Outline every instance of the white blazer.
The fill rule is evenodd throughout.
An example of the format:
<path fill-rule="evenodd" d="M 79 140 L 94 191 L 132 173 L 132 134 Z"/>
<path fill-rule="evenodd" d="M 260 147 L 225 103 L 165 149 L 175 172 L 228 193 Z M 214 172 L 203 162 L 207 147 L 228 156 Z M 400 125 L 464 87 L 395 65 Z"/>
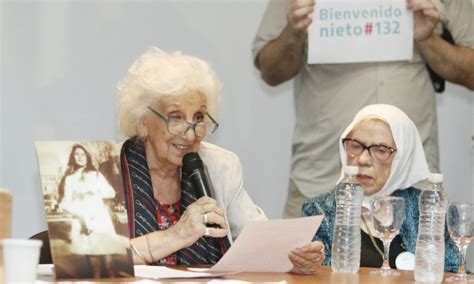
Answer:
<path fill-rule="evenodd" d="M 236 154 L 210 143 L 202 142 L 198 152 L 205 166 L 212 187 L 211 194 L 225 212 L 225 216 L 229 226 L 230 234 L 234 240 L 239 234 L 248 221 L 253 220 L 266 220 L 267 218 L 262 209 L 255 205 L 244 188 L 243 183 L 242 168 L 240 160 Z"/>

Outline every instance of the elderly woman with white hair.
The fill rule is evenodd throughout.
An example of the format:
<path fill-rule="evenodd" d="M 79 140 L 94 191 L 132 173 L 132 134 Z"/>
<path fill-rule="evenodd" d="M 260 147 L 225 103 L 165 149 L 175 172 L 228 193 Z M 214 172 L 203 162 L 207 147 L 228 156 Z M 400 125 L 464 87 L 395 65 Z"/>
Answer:
<path fill-rule="evenodd" d="M 360 110 L 341 136 L 340 157 L 342 165 L 358 166 L 359 170 L 357 178 L 364 190 L 363 212 L 368 210 L 371 200 L 377 196 L 398 196 L 404 199 L 406 206 L 406 216 L 400 232 L 391 243 L 389 261 L 391 267 L 396 268 L 395 261 L 398 255 L 405 251 L 414 256 L 418 227 L 419 209 L 418 204 L 420 189 L 416 188 L 417 183 L 427 178 L 429 172 L 421 140 L 415 125 L 405 113 L 396 107 L 389 105 L 377 104 L 368 106 Z M 335 189 L 306 201 L 303 206 L 303 215 L 307 216 L 324 214 L 325 216 L 321 225 L 315 235 L 314 240 L 319 240 L 325 244 L 326 250 L 324 265 L 331 265 L 331 249 L 336 208 L 335 195 Z M 370 218 L 364 218 L 364 212 L 361 224 L 361 266 L 372 267 L 381 267 L 383 260 L 383 243 L 372 235 L 373 229 Z M 445 271 L 457 271 L 458 264 L 457 248 L 446 231 L 445 238 Z"/>
<path fill-rule="evenodd" d="M 221 86 L 216 75 L 209 65 L 200 59 L 177 52 L 167 53 L 153 47 L 138 59 L 129 70 L 128 74 L 119 85 L 119 125 L 122 131 L 129 139 L 123 144 L 121 158 L 133 251 L 135 263 L 170 265 L 214 264 L 221 258 L 248 221 L 267 219 L 263 211 L 252 202 L 243 185 L 241 164 L 236 154 L 209 143 L 203 142 L 203 138 L 215 132 L 218 127 L 216 120 L 218 96 Z M 210 196 L 198 197 L 190 179 L 182 169 L 183 157 L 189 152 L 197 152 L 203 161 L 212 189 Z M 314 273 L 324 257 L 323 246 L 321 242 L 312 242 L 300 248 L 296 248 L 288 254 L 294 266 L 293 273 Z"/>

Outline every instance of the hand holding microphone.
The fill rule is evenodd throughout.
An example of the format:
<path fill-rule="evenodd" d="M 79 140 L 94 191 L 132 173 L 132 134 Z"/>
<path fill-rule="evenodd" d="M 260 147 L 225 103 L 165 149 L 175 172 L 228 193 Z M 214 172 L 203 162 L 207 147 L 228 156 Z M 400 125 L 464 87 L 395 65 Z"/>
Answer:
<path fill-rule="evenodd" d="M 200 237 L 205 236 L 216 238 L 225 237 L 228 233 L 227 225 L 225 221 L 223 210 L 220 208 L 215 200 L 209 197 L 204 196 L 199 199 L 188 206 L 175 226 L 171 227 L 178 239 L 184 241 L 184 246 L 189 246 L 196 242 Z M 208 223 L 218 224 L 220 226 L 214 227 L 206 226 L 205 221 L 205 214 L 207 214 Z"/>
<path fill-rule="evenodd" d="M 183 173 L 187 175 L 192 185 L 196 192 L 196 196 L 199 200 L 195 203 L 204 203 L 202 206 L 203 221 L 206 227 L 204 235 L 210 235 L 211 228 L 222 229 L 222 226 L 217 225 L 217 223 L 222 223 L 220 219 L 223 219 L 224 214 L 222 209 L 217 206 L 217 203 L 212 204 L 201 198 L 202 196 L 212 197 L 207 175 L 206 174 L 202 160 L 197 153 L 192 152 L 186 154 L 183 158 L 183 165 L 182 167 Z"/>

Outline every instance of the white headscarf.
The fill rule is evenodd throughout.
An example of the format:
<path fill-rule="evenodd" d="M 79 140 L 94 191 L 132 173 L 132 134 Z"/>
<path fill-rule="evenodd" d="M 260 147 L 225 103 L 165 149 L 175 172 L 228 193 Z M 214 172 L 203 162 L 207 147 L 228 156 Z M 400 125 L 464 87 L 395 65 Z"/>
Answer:
<path fill-rule="evenodd" d="M 392 162 L 390 174 L 385 184 L 381 190 L 369 196 L 364 196 L 364 206 L 368 207 L 372 198 L 376 196 L 385 196 L 390 194 L 399 189 L 405 189 L 428 177 L 429 170 L 420 137 L 416 127 L 411 119 L 405 113 L 395 106 L 383 104 L 376 104 L 367 106 L 360 110 L 356 115 L 353 120 L 342 134 L 341 139 L 345 138 L 358 122 L 367 117 L 376 117 L 380 118 L 389 124 L 397 150 L 394 154 Z M 347 156 L 341 142 L 339 145 L 341 162 L 343 166 L 347 165 Z M 344 175 L 341 169 L 341 176 L 338 182 L 342 180 Z"/>

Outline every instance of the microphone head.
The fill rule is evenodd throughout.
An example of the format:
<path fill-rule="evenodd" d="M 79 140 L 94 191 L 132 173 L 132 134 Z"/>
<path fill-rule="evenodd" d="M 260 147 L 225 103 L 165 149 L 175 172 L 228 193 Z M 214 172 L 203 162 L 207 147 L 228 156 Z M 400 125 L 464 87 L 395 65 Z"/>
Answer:
<path fill-rule="evenodd" d="M 185 154 L 183 158 L 183 164 L 182 169 L 184 173 L 189 174 L 196 170 L 201 170 L 205 167 L 203 167 L 203 163 L 198 153 L 192 152 Z"/>

